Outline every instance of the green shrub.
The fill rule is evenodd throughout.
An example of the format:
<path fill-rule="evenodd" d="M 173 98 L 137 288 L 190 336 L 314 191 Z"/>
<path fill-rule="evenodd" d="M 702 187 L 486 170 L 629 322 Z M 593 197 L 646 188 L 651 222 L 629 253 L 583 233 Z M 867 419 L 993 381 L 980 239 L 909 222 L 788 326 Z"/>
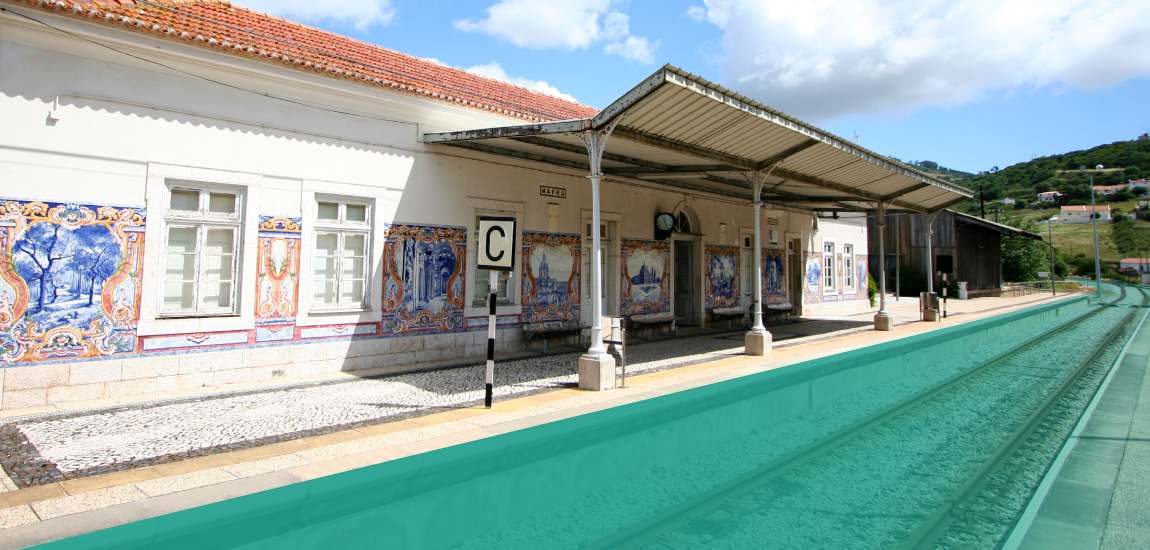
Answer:
<path fill-rule="evenodd" d="M 867 295 L 870 305 L 870 307 L 874 307 L 875 305 L 876 296 L 878 292 L 878 288 L 876 283 L 873 277 L 868 273 L 867 276 Z"/>

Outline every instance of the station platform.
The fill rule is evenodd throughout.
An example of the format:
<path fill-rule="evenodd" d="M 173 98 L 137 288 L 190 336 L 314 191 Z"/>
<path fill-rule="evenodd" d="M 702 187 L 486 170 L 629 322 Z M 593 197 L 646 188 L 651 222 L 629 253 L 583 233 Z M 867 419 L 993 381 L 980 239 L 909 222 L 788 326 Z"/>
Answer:
<path fill-rule="evenodd" d="M 283 433 L 252 433 L 238 445 L 223 444 L 214 432 L 193 452 L 129 456 L 126 467 L 98 466 L 111 462 L 97 447 L 66 447 L 71 443 L 40 434 L 76 461 L 89 460 L 95 467 L 76 467 L 78 474 L 57 480 L 36 479 L 32 471 L 16 479 L 0 476 L 0 549 L 23 547 L 329 475 L 723 381 L 1075 296 L 1040 295 L 949 301 L 949 317 L 938 323 L 918 323 L 917 300 L 888 301 L 888 310 L 896 319 L 896 331 L 874 332 L 867 323 L 876 310 L 768 327 L 782 336 L 768 357 L 742 356 L 741 333 L 699 331 L 697 336 L 634 346 L 628 350 L 629 367 L 626 387 L 606 392 L 588 392 L 572 388 L 571 355 L 529 357 L 502 364 L 502 373 L 517 369 L 521 376 L 503 380 L 491 410 L 476 404 L 479 390 L 457 390 L 458 380 L 445 380 L 450 376 L 472 376 L 463 368 L 433 370 L 375 380 L 363 391 L 386 394 L 370 404 L 376 417 L 363 419 L 351 405 L 327 426 L 291 431 L 297 425 L 275 428 Z M 309 402 L 303 391 L 328 392 L 317 397 L 328 402 L 361 381 L 332 378 L 289 390 L 282 387 L 254 387 L 225 394 L 169 396 L 165 403 L 119 402 L 102 409 L 31 411 L 0 417 L 0 459 L 12 456 L 30 441 L 17 427 L 50 418 L 67 424 L 73 432 L 117 425 L 115 415 L 127 415 L 138 423 L 140 415 L 157 411 L 157 440 L 195 440 L 197 424 L 162 424 L 195 413 L 204 431 L 238 409 L 248 408 L 266 416 L 260 427 Z M 1149 417 L 1138 424 L 1143 447 L 1140 465 L 1150 465 L 1150 411 L 1142 412 Z M 273 399 L 295 391 L 304 396 L 286 405 Z M 112 441 L 120 448 L 146 439 L 143 434 L 130 441 Z M 406 389 L 380 386 L 383 381 Z M 355 406 L 364 405 L 361 393 Z M 1142 351 L 1143 371 L 1147 350 Z"/>

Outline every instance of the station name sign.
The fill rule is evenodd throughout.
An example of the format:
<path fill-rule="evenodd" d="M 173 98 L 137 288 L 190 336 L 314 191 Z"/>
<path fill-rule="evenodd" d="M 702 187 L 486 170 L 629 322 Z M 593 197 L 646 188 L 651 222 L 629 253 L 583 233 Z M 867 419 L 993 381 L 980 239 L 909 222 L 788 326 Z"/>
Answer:
<path fill-rule="evenodd" d="M 540 186 L 540 195 L 544 196 L 560 198 L 566 198 L 566 192 L 565 188 L 552 187 L 546 186 Z"/>

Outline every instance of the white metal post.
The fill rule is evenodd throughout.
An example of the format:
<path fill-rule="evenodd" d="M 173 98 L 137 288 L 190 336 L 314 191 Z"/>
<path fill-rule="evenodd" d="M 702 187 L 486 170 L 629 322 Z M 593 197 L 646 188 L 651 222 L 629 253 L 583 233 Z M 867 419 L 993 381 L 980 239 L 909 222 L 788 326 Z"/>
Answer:
<path fill-rule="evenodd" d="M 933 229 L 933 221 L 938 212 L 924 215 L 926 222 L 926 233 L 927 263 L 928 293 L 933 294 L 933 278 L 934 274 L 933 265 L 932 239 Z"/>
<path fill-rule="evenodd" d="M 598 166 L 592 166 L 593 172 L 589 177 L 592 183 L 592 200 L 593 204 L 592 231 L 593 242 L 592 247 L 592 315 L 591 344 L 588 353 L 592 355 L 605 355 L 607 351 L 603 341 L 602 312 L 602 259 L 600 225 L 600 183 L 601 177 Z"/>
<path fill-rule="evenodd" d="M 762 258 L 761 235 L 761 209 L 762 205 L 761 194 L 763 179 L 761 172 L 754 172 L 753 177 L 753 199 L 752 203 L 754 220 L 754 250 L 753 255 L 754 269 L 753 294 L 752 298 L 753 308 L 753 320 L 751 332 L 756 333 L 766 332 L 762 317 L 763 312 L 762 305 Z"/>
<path fill-rule="evenodd" d="M 588 352 L 579 359 L 579 388 L 598 391 L 612 389 L 616 386 L 616 372 L 614 358 L 608 354 L 603 338 L 602 297 L 603 285 L 601 238 L 600 185 L 602 177 L 601 162 L 608 138 L 622 117 L 611 122 L 605 129 L 599 131 L 591 130 L 577 134 L 587 148 L 589 159 L 590 174 L 588 176 L 592 185 L 592 235 L 591 276 L 592 321 L 590 331 L 591 341 Z"/>
<path fill-rule="evenodd" d="M 1052 238 L 1052 227 L 1051 222 L 1058 218 L 1053 217 L 1047 219 L 1048 229 L 1048 238 L 1050 250 L 1051 266 L 1050 277 L 1052 288 L 1052 295 L 1056 296 L 1055 275 L 1055 260 L 1053 243 Z"/>
<path fill-rule="evenodd" d="M 1096 292 L 1098 297 L 1101 298 L 1100 259 L 1097 226 L 1097 213 L 1095 204 L 1094 181 L 1093 172 L 1090 177 L 1091 195 L 1091 204 L 1092 210 L 1091 217 L 1093 224 L 1094 255 L 1096 274 Z"/>
<path fill-rule="evenodd" d="M 886 293 L 884 228 L 885 226 L 886 208 L 882 201 L 877 201 L 877 212 L 876 225 L 878 237 L 879 257 L 879 268 L 880 276 L 879 287 L 880 309 L 874 318 L 875 324 L 875 330 L 889 331 L 893 328 L 890 316 L 886 309 L 886 304 L 885 299 Z"/>

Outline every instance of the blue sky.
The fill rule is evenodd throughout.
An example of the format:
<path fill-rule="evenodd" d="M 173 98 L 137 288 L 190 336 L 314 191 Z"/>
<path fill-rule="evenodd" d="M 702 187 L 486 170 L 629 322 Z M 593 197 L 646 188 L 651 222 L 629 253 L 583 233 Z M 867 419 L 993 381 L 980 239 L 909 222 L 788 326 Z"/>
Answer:
<path fill-rule="evenodd" d="M 932 160 L 949 167 L 973 172 L 1134 137 L 1150 129 L 1150 3 L 1143 0 L 953 0 L 942 2 L 899 0 L 628 0 L 344 0 L 335 3 L 310 0 L 237 0 L 235 4 L 276 14 L 424 58 L 574 98 L 601 109 L 666 62 L 673 64 L 849 139 L 860 134 L 862 146 L 905 160 Z"/>

